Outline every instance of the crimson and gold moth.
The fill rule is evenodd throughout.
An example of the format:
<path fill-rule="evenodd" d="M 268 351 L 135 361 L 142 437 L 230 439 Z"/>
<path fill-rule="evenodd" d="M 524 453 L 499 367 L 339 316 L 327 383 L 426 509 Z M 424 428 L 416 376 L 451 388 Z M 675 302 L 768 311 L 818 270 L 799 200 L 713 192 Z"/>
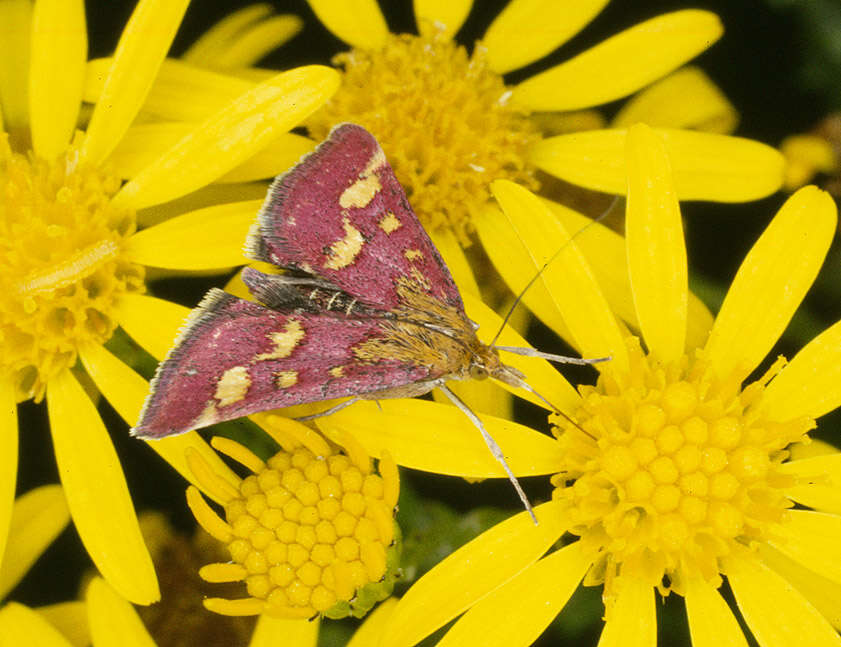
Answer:
<path fill-rule="evenodd" d="M 326 141 L 288 172 L 275 179 L 246 242 L 246 256 L 288 270 L 283 274 L 268 274 L 246 267 L 241 276 L 257 302 L 244 300 L 213 288 L 189 316 L 165 361 L 160 365 L 133 435 L 156 439 L 265 410 L 334 398 L 377 399 L 418 396 L 440 387 L 475 423 L 525 500 L 500 451 L 478 419 L 444 384 L 449 380 L 494 378 L 510 385 L 528 388 L 520 371 L 501 363 L 496 347 L 482 343 L 476 335 L 477 326 L 466 316 L 461 296 L 441 256 L 420 223 L 375 138 L 359 125 L 346 124 L 335 127 Z"/>

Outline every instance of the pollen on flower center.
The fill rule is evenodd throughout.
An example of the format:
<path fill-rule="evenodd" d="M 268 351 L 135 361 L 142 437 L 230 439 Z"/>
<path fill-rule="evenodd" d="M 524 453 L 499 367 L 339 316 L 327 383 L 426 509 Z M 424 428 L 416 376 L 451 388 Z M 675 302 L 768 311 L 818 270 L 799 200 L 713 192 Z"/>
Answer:
<path fill-rule="evenodd" d="M 349 455 L 302 446 L 279 452 L 264 463 L 239 444 L 216 438 L 214 446 L 247 464 L 256 472 L 242 480 L 236 493 L 232 491 L 224 504 L 225 523 L 196 500 L 190 502 L 198 520 L 210 531 L 221 523 L 226 530 L 223 536 L 233 563 L 208 565 L 199 572 L 207 581 L 245 581 L 250 599 L 205 601 L 212 610 L 231 615 L 265 612 L 275 616 L 308 618 L 320 614 L 335 618 L 364 615 L 374 604 L 390 594 L 396 572 L 396 528 L 393 517 L 397 487 L 394 464 L 382 476 L 370 470 L 370 459 L 360 450 Z"/>
<path fill-rule="evenodd" d="M 108 339 L 116 326 L 110 311 L 121 293 L 143 291 L 143 268 L 121 258 L 122 242 L 136 230 L 134 212 L 111 208 L 110 199 L 119 187 L 119 178 L 99 169 L 77 164 L 78 140 L 65 154 L 52 162 L 12 152 L 4 136 L 0 143 L 0 264 L 4 270 L 0 279 L 0 346 L 2 370 L 13 378 L 18 399 L 42 398 L 46 384 L 52 376 L 75 363 L 78 346 L 87 342 L 102 343 Z"/>
<path fill-rule="evenodd" d="M 506 103 L 508 92 L 501 77 L 488 69 L 480 44 L 470 57 L 464 48 L 441 36 L 389 35 L 386 45 L 379 51 L 353 50 L 335 56 L 334 63 L 344 69 L 342 88 L 306 123 L 315 139 L 323 139 L 334 125 L 347 121 L 361 124 L 378 139 L 425 228 L 451 227 L 464 245 L 469 244 L 468 234 L 474 229 L 472 221 L 490 197 L 488 186 L 491 181 L 502 178 L 518 182 L 533 189 L 537 187 L 532 168 L 526 161 L 526 149 L 539 138 L 537 131 L 525 115 L 513 111 Z"/>
<path fill-rule="evenodd" d="M 685 355 L 680 362 L 665 365 L 644 354 L 635 338 L 630 344 L 631 372 L 623 377 L 604 373 L 595 387 L 582 387 L 582 407 L 573 416 L 594 441 L 559 417 L 556 434 L 567 449 L 564 467 L 553 478 L 554 498 L 567 501 L 573 531 L 597 557 L 586 583 L 605 583 L 608 598 L 613 577 L 629 569 L 661 589 L 682 592 L 682 582 L 687 574 L 699 575 L 718 585 L 719 559 L 748 548 L 753 541 L 764 538 L 792 504 L 782 491 L 793 484 L 793 478 L 779 470 L 788 444 L 801 440 L 815 422 L 807 417 L 783 423 L 767 420 L 754 405 L 768 381 L 782 368 L 783 360 L 778 361 L 762 379 L 742 389 L 737 382 L 716 379 L 702 359 L 691 360 Z"/>

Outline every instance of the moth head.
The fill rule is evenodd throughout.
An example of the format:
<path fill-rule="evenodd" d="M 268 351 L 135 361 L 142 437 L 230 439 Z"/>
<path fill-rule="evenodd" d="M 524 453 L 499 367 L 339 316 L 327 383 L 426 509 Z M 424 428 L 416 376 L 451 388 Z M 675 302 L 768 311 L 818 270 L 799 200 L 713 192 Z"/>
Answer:
<path fill-rule="evenodd" d="M 474 354 L 469 367 L 469 374 L 471 378 L 481 380 L 492 377 L 514 387 L 522 386 L 525 376 L 518 370 L 510 366 L 504 364 L 500 359 L 496 348 L 488 346 L 483 346 Z"/>

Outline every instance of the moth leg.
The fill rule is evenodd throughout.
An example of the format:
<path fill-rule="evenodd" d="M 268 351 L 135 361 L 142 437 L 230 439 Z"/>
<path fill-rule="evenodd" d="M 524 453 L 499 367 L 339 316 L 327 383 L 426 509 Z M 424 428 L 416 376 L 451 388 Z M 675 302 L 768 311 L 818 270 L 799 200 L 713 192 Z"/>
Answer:
<path fill-rule="evenodd" d="M 509 479 L 513 485 L 520 499 L 537 526 L 538 522 L 532 507 L 520 485 L 518 480 L 513 473 L 506 461 L 502 450 L 486 429 L 481 421 L 475 413 L 454 393 L 443 384 L 438 387 L 470 420 L 478 429 L 482 435 L 485 442 L 492 454 L 501 465 L 507 474 Z"/>
<path fill-rule="evenodd" d="M 302 422 L 311 420 L 333 414 L 363 399 L 359 397 L 354 397 L 350 399 L 333 406 L 326 410 L 321 412 L 305 416 L 295 418 L 293 419 Z"/>

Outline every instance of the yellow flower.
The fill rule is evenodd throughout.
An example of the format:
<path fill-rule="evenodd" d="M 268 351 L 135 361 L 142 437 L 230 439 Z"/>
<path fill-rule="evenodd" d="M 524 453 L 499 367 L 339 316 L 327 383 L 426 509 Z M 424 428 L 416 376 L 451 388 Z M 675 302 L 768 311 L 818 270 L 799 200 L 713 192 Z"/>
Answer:
<path fill-rule="evenodd" d="M 273 414 L 260 414 L 256 417 L 283 449 L 264 462 L 239 443 L 217 436 L 210 444 L 254 472 L 233 488 L 196 454 L 188 457 L 198 481 L 224 505 L 225 521 L 210 508 L 195 487 L 188 488 L 187 500 L 201 527 L 226 546 L 232 561 L 205 565 L 199 574 L 209 582 L 246 582 L 249 597 L 232 600 L 210 597 L 203 602 L 209 610 L 228 615 L 255 615 L 263 613 L 276 617 L 296 618 L 364 616 L 376 603 L 390 595 L 397 572 L 399 556 L 399 531 L 393 519 L 399 491 L 399 479 L 396 465 L 386 454 L 379 464 L 380 475 L 373 472 L 370 458 L 349 435 L 337 436 L 338 448 L 299 422 Z"/>
<path fill-rule="evenodd" d="M 561 64 L 511 86 L 505 84 L 504 75 L 543 58 L 578 33 L 603 9 L 606 0 L 595 0 L 570 4 L 516 0 L 508 4 L 472 48 L 472 54 L 452 40 L 473 7 L 471 1 L 414 0 L 414 13 L 420 35 L 390 34 L 384 17 L 373 0 L 339 3 L 328 0 L 310 0 L 310 5 L 325 26 L 354 49 L 335 58 L 334 63 L 343 70 L 343 87 L 307 124 L 317 140 L 324 137 L 335 122 L 351 121 L 367 127 L 379 140 L 426 229 L 432 232 L 450 229 L 465 246 L 485 203 L 490 199 L 489 184 L 502 177 L 535 188 L 538 168 L 566 179 L 564 171 L 550 161 L 556 150 L 555 139 L 544 139 L 538 127 L 554 114 L 553 129 L 562 132 L 578 131 L 584 121 L 590 128 L 601 127 L 597 114 L 583 121 L 579 111 L 625 97 L 663 77 L 711 46 L 721 35 L 723 29 L 714 13 L 693 10 L 661 15 L 627 30 Z M 710 81 L 696 70 L 690 81 L 685 76 L 680 90 L 672 84 L 658 99 L 629 110 L 635 121 L 640 111 L 656 125 L 691 127 L 709 123 L 714 114 L 726 129 L 735 125 L 735 112 L 723 96 L 712 91 Z M 618 125 L 624 125 L 625 115 L 620 115 Z"/>
<path fill-rule="evenodd" d="M 102 92 L 84 133 L 76 130 L 86 71 L 87 45 L 84 6 L 81 0 L 12 0 L 0 4 L 4 56 L 0 62 L 0 103 L 3 129 L 0 133 L 0 293 L 0 397 L 4 416 L 0 436 L 0 551 L 5 542 L 18 466 L 16 402 L 46 397 L 57 464 L 72 517 L 92 560 L 113 587 L 132 601 L 148 604 L 159 597 L 155 574 L 143 541 L 119 462 L 100 416 L 77 376 L 83 370 L 129 424 L 134 423 L 149 385 L 104 347 L 117 326 L 142 330 L 140 343 L 153 351 L 171 344 L 171 321 L 183 318 L 185 309 L 144 295 L 144 265 L 154 265 L 156 253 L 198 270 L 241 264 L 240 245 L 259 202 L 252 201 L 213 206 L 136 234 L 137 212 L 194 192 L 249 161 L 256 152 L 305 118 L 338 87 L 336 72 L 316 66 L 295 69 L 250 87 L 161 148 L 133 138 L 134 153 L 122 148 L 121 159 L 133 166 L 123 185 L 112 157 L 131 135 L 132 123 L 146 97 L 186 9 L 187 1 L 140 0 L 121 37 L 112 63 L 101 70 Z M 192 446 L 218 464 L 215 454 L 194 434 L 152 446 L 185 475 L 190 475 L 183 457 L 185 446 Z"/>
<path fill-rule="evenodd" d="M 802 189 L 788 200 L 742 263 L 716 319 L 691 322 L 681 218 L 665 140 L 641 124 L 630 129 L 627 138 L 628 207 L 626 240 L 595 226 L 570 243 L 562 219 L 542 201 L 514 183 L 498 182 L 492 188 L 508 219 L 509 235 L 522 241 L 531 256 L 507 273 L 513 288 L 565 244 L 564 250 L 540 277 L 543 310 L 554 309 L 582 355 L 613 357 L 600 366 L 598 384 L 575 391 L 524 367 L 530 383 L 576 421 L 554 416 L 556 443 L 545 437 L 529 449 L 502 441 L 516 474 L 554 473 L 552 500 L 537 507 L 538 527 L 524 512 L 494 527 L 454 553 L 415 583 L 398 605 L 382 645 L 411 645 L 464 612 L 440 644 L 529 645 L 562 609 L 578 584 L 603 584 L 606 622 L 601 644 L 656 644 L 655 589 L 685 597 L 693 645 L 747 644 L 735 616 L 717 590 L 726 576 L 745 623 L 761 645 L 837 644 L 841 593 L 841 452 L 790 461 L 787 446 L 806 440 L 816 418 L 841 405 L 841 322 L 817 336 L 788 365 L 783 358 L 753 374 L 785 328 L 819 270 L 835 232 L 837 216 L 833 200 L 813 186 Z M 636 317 L 627 324 L 641 332 L 641 343 L 610 307 L 596 277 L 575 243 L 592 234 L 628 268 L 628 288 Z M 481 451 L 449 440 L 437 457 L 432 446 L 411 449 L 420 431 L 395 425 L 388 443 L 398 463 L 415 460 L 438 472 L 477 474 Z M 373 455 L 382 442 L 362 426 L 348 428 Z M 546 554 L 566 532 L 578 539 Z M 494 261 L 508 263 L 505 250 L 488 249 Z M 445 433 L 462 438 L 454 424 Z M 371 427 L 382 424 L 371 411 Z M 792 509 L 795 502 L 813 509 Z"/>
<path fill-rule="evenodd" d="M 841 193 L 841 182 L 838 178 L 841 141 L 841 115 L 835 113 L 827 116 L 809 133 L 792 135 L 785 138 L 779 147 L 787 162 L 784 185 L 786 190 L 793 191 L 811 181 L 818 173 L 831 175 L 824 188 L 834 195 Z"/>
<path fill-rule="evenodd" d="M 259 647 L 281 644 L 288 647 L 316 647 L 320 623 L 304 620 L 280 619 L 265 615 L 253 621 L 245 618 L 228 618 L 208 613 L 182 597 L 165 609 L 156 609 L 157 605 L 136 610 L 98 575 L 88 583 L 84 600 L 60 603 L 32 609 L 19 603 L 10 602 L 0 610 L 0 645 L 38 644 L 47 647 L 84 647 L 91 644 L 95 647 L 138 645 L 200 644 L 204 646 L 245 644 L 244 639 L 250 636 L 248 646 Z M 158 542 L 156 565 L 176 567 L 173 576 L 182 575 L 184 566 L 176 561 L 191 558 L 196 551 L 169 528 L 157 515 L 143 517 L 144 534 L 154 527 L 150 543 Z M 397 600 L 387 600 L 357 629 L 352 640 L 355 647 L 374 646 Z M 178 590 L 165 591 L 165 598 L 190 593 L 189 586 L 168 577 L 167 582 Z"/>

